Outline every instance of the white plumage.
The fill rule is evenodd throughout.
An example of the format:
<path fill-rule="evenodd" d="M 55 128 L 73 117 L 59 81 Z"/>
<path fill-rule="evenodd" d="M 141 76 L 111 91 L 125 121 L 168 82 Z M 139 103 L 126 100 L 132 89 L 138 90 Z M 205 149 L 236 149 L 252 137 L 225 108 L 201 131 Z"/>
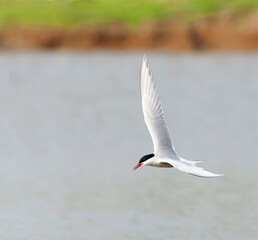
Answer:
<path fill-rule="evenodd" d="M 140 83 L 142 102 L 142 107 L 143 111 L 144 119 L 153 141 L 154 147 L 154 156 L 147 155 L 143 157 L 140 161 L 135 167 L 135 169 L 141 166 L 168 167 L 173 167 L 193 175 L 203 177 L 211 177 L 222 176 L 219 174 L 215 174 L 195 166 L 199 161 L 192 161 L 184 159 L 178 156 L 178 155 L 174 149 L 171 139 L 170 134 L 165 121 L 162 106 L 148 63 L 147 57 L 145 55 L 142 62 L 140 77 Z"/>

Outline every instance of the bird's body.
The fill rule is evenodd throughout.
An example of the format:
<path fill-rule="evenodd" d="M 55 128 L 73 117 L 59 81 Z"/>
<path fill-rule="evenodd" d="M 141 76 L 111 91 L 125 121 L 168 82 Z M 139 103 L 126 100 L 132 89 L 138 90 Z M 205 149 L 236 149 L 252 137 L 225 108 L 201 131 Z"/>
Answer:
<path fill-rule="evenodd" d="M 144 117 L 145 122 L 152 138 L 154 146 L 154 153 L 146 155 L 141 158 L 139 162 L 134 168 L 134 170 L 141 166 L 148 166 L 166 168 L 176 168 L 182 171 L 196 176 L 205 177 L 213 177 L 220 176 L 220 174 L 215 174 L 196 166 L 197 163 L 202 161 L 192 161 L 184 159 L 178 156 L 178 155 L 174 149 L 168 129 L 165 122 L 162 106 L 159 97 L 158 92 L 153 79 L 147 60 L 146 56 L 144 56 L 141 68 L 140 78 L 140 82 L 142 101 L 142 106 Z"/>

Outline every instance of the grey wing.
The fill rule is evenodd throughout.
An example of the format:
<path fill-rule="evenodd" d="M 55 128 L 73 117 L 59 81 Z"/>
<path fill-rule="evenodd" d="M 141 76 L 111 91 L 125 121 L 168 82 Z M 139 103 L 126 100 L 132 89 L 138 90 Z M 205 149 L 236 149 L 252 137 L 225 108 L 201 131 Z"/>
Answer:
<path fill-rule="evenodd" d="M 165 122 L 161 102 L 159 98 L 158 92 L 153 79 L 148 63 L 146 55 L 144 56 L 141 68 L 140 77 L 140 82 L 142 101 L 142 107 L 143 111 L 144 119 L 153 141 L 154 147 L 154 153 L 160 152 L 160 153 L 164 152 L 173 154 L 177 156 L 173 146 L 169 132 Z"/>

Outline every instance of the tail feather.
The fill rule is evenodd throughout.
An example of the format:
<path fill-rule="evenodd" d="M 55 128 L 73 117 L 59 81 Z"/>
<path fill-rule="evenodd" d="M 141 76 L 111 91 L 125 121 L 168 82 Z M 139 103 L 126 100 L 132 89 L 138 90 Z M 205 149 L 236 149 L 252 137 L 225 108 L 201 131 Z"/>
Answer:
<path fill-rule="evenodd" d="M 181 161 L 186 163 L 192 166 L 197 166 L 195 165 L 201 162 L 204 162 L 200 160 L 191 161 L 193 160 L 188 160 L 181 158 L 180 159 Z"/>

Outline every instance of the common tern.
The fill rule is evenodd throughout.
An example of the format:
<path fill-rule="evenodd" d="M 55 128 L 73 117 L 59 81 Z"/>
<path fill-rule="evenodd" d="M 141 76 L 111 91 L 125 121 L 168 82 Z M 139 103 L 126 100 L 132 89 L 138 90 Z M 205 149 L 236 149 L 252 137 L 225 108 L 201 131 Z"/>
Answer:
<path fill-rule="evenodd" d="M 134 167 L 134 171 L 141 166 L 148 166 L 166 168 L 175 168 L 179 170 L 190 174 L 195 176 L 204 177 L 215 177 L 223 175 L 221 174 L 217 174 L 207 171 L 202 168 L 196 166 L 196 164 L 203 161 L 195 161 L 187 160 L 179 156 L 176 152 L 172 143 L 169 131 L 166 125 L 165 121 L 161 102 L 158 93 L 157 89 L 152 76 L 148 62 L 147 57 L 144 55 L 141 67 L 140 74 L 140 84 L 142 103 L 142 107 L 143 111 L 144 119 L 153 141 L 154 149 L 154 153 L 145 155 L 140 159 L 138 164 Z"/>

